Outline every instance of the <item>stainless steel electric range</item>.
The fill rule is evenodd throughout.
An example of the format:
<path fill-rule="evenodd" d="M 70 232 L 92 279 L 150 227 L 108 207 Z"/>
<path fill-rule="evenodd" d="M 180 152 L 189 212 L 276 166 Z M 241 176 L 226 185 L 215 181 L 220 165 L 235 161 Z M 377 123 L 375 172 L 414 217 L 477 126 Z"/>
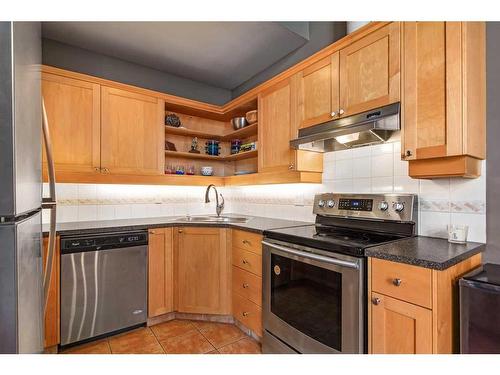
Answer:
<path fill-rule="evenodd" d="M 263 243 L 263 353 L 367 353 L 367 314 L 366 299 L 367 284 L 365 248 L 412 236 L 417 233 L 417 196 L 410 194 L 337 194 L 330 193 L 317 195 L 314 202 L 315 224 L 265 231 Z"/>

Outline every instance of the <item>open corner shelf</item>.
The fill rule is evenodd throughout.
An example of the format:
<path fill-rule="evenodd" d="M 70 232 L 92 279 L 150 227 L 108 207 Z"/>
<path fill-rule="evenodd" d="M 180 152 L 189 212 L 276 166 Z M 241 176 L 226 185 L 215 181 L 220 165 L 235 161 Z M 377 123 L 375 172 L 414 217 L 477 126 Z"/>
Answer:
<path fill-rule="evenodd" d="M 165 128 L 165 133 L 170 134 L 188 136 L 197 137 L 205 139 L 211 139 L 223 141 L 229 141 L 233 139 L 237 139 L 246 138 L 252 136 L 257 135 L 258 124 L 254 123 L 243 128 L 223 134 L 216 134 L 188 128 L 182 127 L 174 127 L 166 125 Z"/>
<path fill-rule="evenodd" d="M 199 159 L 219 161 L 233 161 L 246 159 L 250 158 L 257 157 L 259 151 L 255 150 L 224 156 L 217 156 L 209 155 L 201 153 L 199 154 L 186 152 L 174 151 L 165 150 L 165 156 L 176 157 L 180 157 L 190 159 Z"/>

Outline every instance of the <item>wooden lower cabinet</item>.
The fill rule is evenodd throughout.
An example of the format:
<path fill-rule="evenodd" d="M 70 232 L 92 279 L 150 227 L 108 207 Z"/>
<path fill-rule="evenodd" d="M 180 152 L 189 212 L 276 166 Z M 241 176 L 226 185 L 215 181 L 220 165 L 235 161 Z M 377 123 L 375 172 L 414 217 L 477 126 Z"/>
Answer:
<path fill-rule="evenodd" d="M 230 285 L 231 259 L 227 244 L 229 230 L 224 228 L 192 227 L 175 227 L 174 232 L 174 276 L 175 280 L 174 299 L 174 307 L 177 312 L 208 314 L 230 314 L 231 309 L 230 302 Z"/>
<path fill-rule="evenodd" d="M 384 354 L 388 353 L 395 354 L 428 354 L 432 353 L 432 311 L 425 308 L 377 293 L 371 293 L 372 301 L 376 301 L 376 305 L 372 306 L 371 310 L 372 318 L 372 354 Z"/>
<path fill-rule="evenodd" d="M 60 343 L 60 287 L 60 244 L 59 237 L 56 237 L 56 244 L 52 267 L 52 274 L 50 282 L 47 307 L 44 316 L 44 323 L 45 327 L 44 334 L 44 348 L 54 347 Z M 45 269 L 45 264 L 48 253 L 48 237 L 43 237 L 43 266 Z"/>
<path fill-rule="evenodd" d="M 148 317 L 153 317 L 168 313 L 173 311 L 173 292 L 174 286 L 173 263 L 173 228 L 149 229 L 148 269 Z"/>
<path fill-rule="evenodd" d="M 234 319 L 255 333 L 257 336 L 262 337 L 262 235 L 238 230 L 232 230 L 232 312 Z"/>
<path fill-rule="evenodd" d="M 368 258 L 368 353 L 379 354 L 444 354 L 459 353 L 459 332 L 458 279 L 463 275 L 481 264 L 481 254 L 477 254 L 461 262 L 442 271 L 398 263 L 380 259 Z"/>

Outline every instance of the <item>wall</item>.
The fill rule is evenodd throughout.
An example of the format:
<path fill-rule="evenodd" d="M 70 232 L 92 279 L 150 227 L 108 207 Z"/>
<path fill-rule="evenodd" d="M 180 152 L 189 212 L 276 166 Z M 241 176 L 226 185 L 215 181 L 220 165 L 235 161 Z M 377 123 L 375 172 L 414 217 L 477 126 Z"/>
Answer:
<path fill-rule="evenodd" d="M 231 98 L 231 91 L 180 77 L 157 70 L 80 48 L 47 39 L 42 39 L 42 58 L 43 64 L 103 78 L 174 95 L 219 105 L 228 102 Z"/>
<path fill-rule="evenodd" d="M 491 166 L 500 164 L 500 149 L 497 142 L 500 140 L 500 128 L 499 124 L 500 114 L 500 109 L 498 102 L 500 95 L 500 51 L 498 48 L 498 42 L 500 39 L 500 22 L 488 22 L 487 25 L 487 119 L 487 158 Z M 500 168 L 489 168 L 486 180 L 487 190 L 487 237 L 488 239 L 485 260 L 500 263 L 500 233 L 499 229 L 500 217 L 500 201 L 498 192 L 500 185 Z"/>
<path fill-rule="evenodd" d="M 235 98 L 261 83 L 273 77 L 299 62 L 305 59 L 330 44 L 345 36 L 346 34 L 346 22 L 309 22 L 309 41 L 299 48 L 242 84 L 232 90 L 232 97 Z"/>
<path fill-rule="evenodd" d="M 448 224 L 469 224 L 469 240 L 482 242 L 486 239 L 485 190 L 486 192 L 485 163 L 483 161 L 483 177 L 474 180 L 460 179 L 416 180 L 407 177 L 407 162 L 400 161 L 400 142 L 385 144 L 325 154 L 323 184 L 301 184 L 228 187 L 220 189 L 226 199 L 226 212 L 313 222 L 312 206 L 314 194 L 321 192 L 354 192 L 365 193 L 398 192 L 415 193 L 419 195 L 420 234 L 429 236 L 446 237 Z M 204 204 L 204 187 L 146 186 L 122 185 L 58 184 L 58 221 L 110 220 L 124 218 L 156 217 L 173 215 L 200 214 L 215 213 L 214 202 Z"/>

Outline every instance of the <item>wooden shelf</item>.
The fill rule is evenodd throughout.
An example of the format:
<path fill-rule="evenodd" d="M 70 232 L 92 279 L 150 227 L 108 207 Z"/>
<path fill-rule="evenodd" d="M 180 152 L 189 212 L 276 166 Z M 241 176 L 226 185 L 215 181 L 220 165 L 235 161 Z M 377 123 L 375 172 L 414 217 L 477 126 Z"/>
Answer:
<path fill-rule="evenodd" d="M 249 137 L 257 134 L 258 127 L 258 123 L 254 123 L 238 130 L 233 131 L 226 134 L 222 137 L 222 140 L 226 140 L 229 141 L 233 139 L 240 139 Z"/>
<path fill-rule="evenodd" d="M 211 139 L 225 141 L 229 141 L 233 139 L 237 139 L 246 138 L 253 135 L 257 135 L 257 128 L 258 124 L 255 123 L 238 130 L 229 132 L 225 134 L 215 134 L 207 132 L 181 127 L 176 128 L 171 126 L 165 126 L 165 132 L 168 134 L 180 135 L 185 136 L 197 137 L 205 139 Z"/>
<path fill-rule="evenodd" d="M 203 159 L 208 160 L 223 161 L 223 157 L 220 156 L 208 155 L 204 153 L 198 153 L 200 154 L 186 152 L 165 150 L 165 156 L 175 157 L 179 158 L 196 159 Z"/>
<path fill-rule="evenodd" d="M 217 156 L 209 155 L 202 153 L 198 153 L 200 154 L 185 152 L 173 151 L 165 150 L 165 155 L 172 157 L 192 159 L 199 159 L 219 161 L 232 161 L 245 159 L 255 157 L 257 157 L 257 150 L 254 150 L 226 156 Z"/>
<path fill-rule="evenodd" d="M 241 152 L 241 153 L 229 155 L 222 158 L 225 161 L 233 161 L 257 157 L 258 153 L 258 151 L 257 150 L 253 150 L 251 151 Z"/>

